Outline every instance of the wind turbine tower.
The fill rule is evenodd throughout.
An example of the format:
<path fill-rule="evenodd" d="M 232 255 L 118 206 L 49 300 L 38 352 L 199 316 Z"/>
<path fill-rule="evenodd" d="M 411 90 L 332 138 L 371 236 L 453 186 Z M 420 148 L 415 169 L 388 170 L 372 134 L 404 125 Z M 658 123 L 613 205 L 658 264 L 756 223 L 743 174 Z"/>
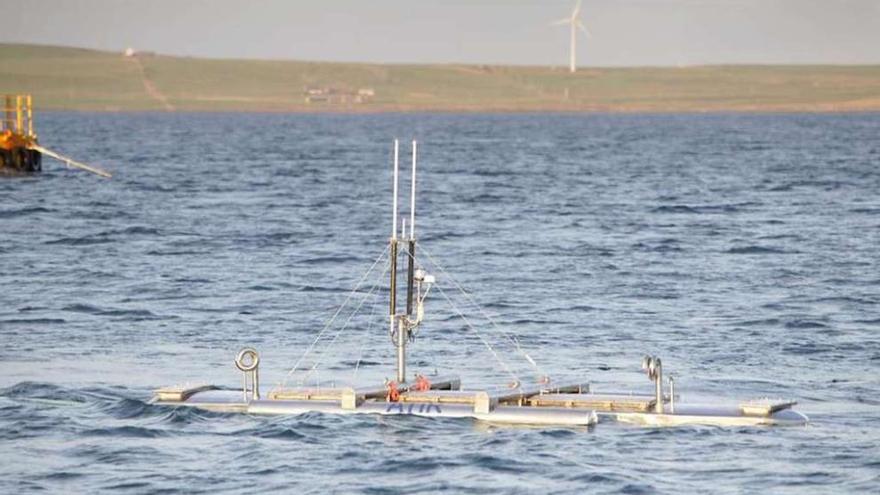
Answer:
<path fill-rule="evenodd" d="M 570 16 L 559 20 L 552 23 L 552 25 L 569 25 L 570 29 L 570 62 L 569 66 L 571 74 L 572 73 L 576 72 L 576 35 L 578 28 L 588 36 L 592 36 L 578 17 L 580 13 L 581 4 L 581 0 L 578 0 Z"/>

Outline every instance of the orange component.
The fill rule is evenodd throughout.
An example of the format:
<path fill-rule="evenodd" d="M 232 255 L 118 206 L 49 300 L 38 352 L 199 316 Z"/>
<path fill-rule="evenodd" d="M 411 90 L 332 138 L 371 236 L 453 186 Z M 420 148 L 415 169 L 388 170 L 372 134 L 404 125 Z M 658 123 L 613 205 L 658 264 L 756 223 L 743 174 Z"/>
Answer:
<path fill-rule="evenodd" d="M 0 131 L 0 149 L 9 150 L 20 148 L 27 148 L 29 145 L 34 143 L 33 139 L 21 134 L 12 131 L 8 129 Z"/>
<path fill-rule="evenodd" d="M 388 391 L 386 395 L 386 400 L 390 402 L 398 402 L 400 397 L 400 393 L 397 382 L 391 381 L 386 384 Z"/>
<path fill-rule="evenodd" d="M 416 375 L 416 381 L 413 389 L 417 391 L 427 391 L 431 389 L 431 384 L 429 380 L 425 376 L 421 375 Z"/>

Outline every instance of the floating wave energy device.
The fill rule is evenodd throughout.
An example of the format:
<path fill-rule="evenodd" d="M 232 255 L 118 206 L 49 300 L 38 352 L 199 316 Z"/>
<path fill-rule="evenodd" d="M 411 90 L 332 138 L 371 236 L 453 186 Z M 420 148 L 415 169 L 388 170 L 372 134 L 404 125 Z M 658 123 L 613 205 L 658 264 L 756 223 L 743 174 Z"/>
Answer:
<path fill-rule="evenodd" d="M 193 407 L 211 411 L 253 414 L 294 415 L 311 412 L 338 414 L 406 415 L 421 417 L 469 418 L 499 424 L 589 427 L 601 422 L 620 422 L 651 426 L 707 425 L 726 427 L 777 426 L 805 425 L 809 418 L 793 409 L 795 400 L 763 397 L 742 401 L 714 400 L 707 404 L 693 404 L 679 398 L 673 377 L 664 377 L 662 360 L 655 356 L 646 356 L 640 365 L 653 385 L 653 393 L 638 394 L 616 391 L 597 391 L 588 380 L 558 381 L 542 372 L 515 337 L 502 329 L 484 313 L 491 325 L 501 332 L 514 349 L 534 370 L 535 380 L 523 381 L 509 369 L 491 344 L 458 308 L 444 290 L 457 290 L 476 305 L 469 293 L 433 258 L 416 237 L 416 196 L 417 142 L 413 140 L 409 218 L 399 222 L 399 142 L 394 140 L 391 239 L 333 316 L 278 386 L 264 389 L 260 383 L 260 355 L 256 349 L 244 348 L 235 356 L 234 365 L 241 373 L 241 388 L 226 388 L 204 384 L 165 387 L 155 391 L 152 401 L 156 404 L 177 407 Z M 298 371 L 310 374 L 317 366 L 305 371 L 299 368 L 333 322 L 371 276 L 379 272 L 378 279 L 351 315 L 359 311 L 367 297 L 373 296 L 380 281 L 388 281 L 388 332 L 396 354 L 395 379 L 361 386 L 306 386 L 304 379 L 299 386 L 287 386 L 288 379 Z M 407 370 L 407 350 L 426 321 L 425 305 L 429 295 L 436 294 L 447 303 L 512 378 L 512 382 L 485 389 L 465 389 L 457 376 L 411 374 Z M 398 279 L 405 282 L 405 304 L 398 308 Z M 405 273 L 399 269 L 400 257 L 406 263 Z"/>

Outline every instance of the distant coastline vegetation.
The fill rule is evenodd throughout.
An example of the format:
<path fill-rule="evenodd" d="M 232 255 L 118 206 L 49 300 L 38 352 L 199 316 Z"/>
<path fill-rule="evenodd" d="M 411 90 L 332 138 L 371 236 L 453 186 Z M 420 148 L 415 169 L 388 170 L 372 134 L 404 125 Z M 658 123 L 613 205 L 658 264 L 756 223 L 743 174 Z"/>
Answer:
<path fill-rule="evenodd" d="M 564 67 L 540 67 L 450 64 L 442 65 L 342 63 L 268 60 L 208 59 L 122 51 L 118 53 L 66 47 L 0 43 L 0 93 L 31 93 L 38 109 L 98 111 L 259 111 L 282 112 L 402 112 L 425 111 L 458 112 L 837 112 L 880 111 L 880 65 L 755 65 L 617 68 L 581 68 L 573 75 Z"/>

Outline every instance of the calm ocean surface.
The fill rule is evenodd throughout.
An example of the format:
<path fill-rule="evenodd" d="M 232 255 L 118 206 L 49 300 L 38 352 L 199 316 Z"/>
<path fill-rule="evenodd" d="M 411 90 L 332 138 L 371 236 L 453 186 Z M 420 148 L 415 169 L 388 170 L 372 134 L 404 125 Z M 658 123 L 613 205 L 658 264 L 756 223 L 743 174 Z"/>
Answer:
<path fill-rule="evenodd" d="M 239 115 L 49 113 L 37 115 L 37 129 L 45 146 L 116 173 L 109 182 L 46 159 L 43 175 L 0 181 L 0 492 L 242 492 L 272 490 L 295 493 L 880 493 L 880 115 Z M 332 416 L 264 417 L 216 414 L 148 405 L 152 388 L 191 381 L 240 386 L 232 356 L 246 344 L 261 350 L 263 384 L 279 383 L 383 248 L 390 233 L 390 145 L 394 137 L 420 140 L 418 233 L 426 252 L 469 290 L 504 330 L 516 335 L 541 368 L 554 377 L 588 379 L 597 390 L 651 391 L 651 384 L 638 368 L 643 354 L 659 354 L 684 401 L 793 397 L 812 421 L 808 427 L 726 429 L 699 427 L 656 429 L 603 423 L 592 429 L 502 428 L 467 420 Z M 311 378 L 324 383 L 378 383 L 393 374 L 393 351 L 384 321 L 386 292 L 377 289 L 342 332 L 342 316 L 301 367 L 321 363 Z M 437 291 L 430 294 L 425 323 L 411 349 L 411 370 L 460 375 L 466 387 L 506 382 L 509 376 Z M 522 380 L 532 379 L 529 366 L 441 272 L 435 272 L 441 287 Z"/>

